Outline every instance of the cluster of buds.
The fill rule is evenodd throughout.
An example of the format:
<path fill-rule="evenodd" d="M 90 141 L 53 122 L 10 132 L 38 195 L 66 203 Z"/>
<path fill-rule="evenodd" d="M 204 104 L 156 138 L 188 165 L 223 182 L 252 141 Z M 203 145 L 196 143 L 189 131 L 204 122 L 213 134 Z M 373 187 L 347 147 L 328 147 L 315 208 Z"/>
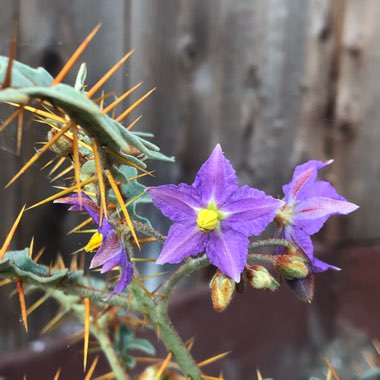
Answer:
<path fill-rule="evenodd" d="M 218 269 L 210 282 L 211 298 L 214 310 L 218 312 L 223 312 L 230 304 L 236 291 L 242 293 L 248 285 L 255 289 L 262 290 L 275 291 L 279 288 L 280 284 L 269 271 L 268 269 L 261 265 L 246 265 L 241 277 L 241 281 L 237 284 L 229 277 L 225 275 Z M 309 270 L 304 258 L 296 254 L 284 254 L 286 255 L 273 256 L 273 267 L 283 278 L 289 282 L 300 280 L 306 280 L 310 275 Z"/>

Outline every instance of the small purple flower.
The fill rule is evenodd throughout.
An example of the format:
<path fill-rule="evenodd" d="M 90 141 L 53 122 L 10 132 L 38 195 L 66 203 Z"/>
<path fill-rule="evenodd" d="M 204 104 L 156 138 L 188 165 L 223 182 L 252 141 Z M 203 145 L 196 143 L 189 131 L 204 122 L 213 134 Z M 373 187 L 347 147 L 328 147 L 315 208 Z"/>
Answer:
<path fill-rule="evenodd" d="M 121 273 L 119 281 L 111 294 L 116 294 L 122 292 L 132 279 L 133 269 L 130 261 L 128 260 L 127 255 L 115 230 L 105 217 L 103 216 L 102 223 L 85 248 L 87 251 L 91 251 L 99 247 L 90 264 L 90 269 L 102 266 L 101 273 L 105 273 L 118 266 L 120 267 Z M 72 205 L 69 210 L 72 211 L 80 211 L 84 210 L 89 214 L 96 224 L 100 224 L 100 211 L 99 206 L 94 203 L 89 197 L 82 193 L 82 199 L 81 204 L 77 193 L 67 197 L 58 199 L 53 202 Z"/>
<path fill-rule="evenodd" d="M 314 257 L 313 253 L 314 249 L 310 236 L 318 232 L 330 216 L 336 214 L 347 214 L 356 210 L 358 206 L 345 200 L 342 196 L 340 196 L 329 182 L 321 180 L 317 180 L 317 171 L 331 164 L 332 160 L 326 162 L 316 161 L 312 160 L 296 167 L 291 182 L 283 186 L 283 190 L 285 195 L 284 204 L 279 210 L 275 220 L 279 227 L 279 234 L 280 236 L 293 242 L 306 254 L 310 261 L 310 270 L 313 272 L 322 272 L 330 268 L 338 270 L 340 268 L 325 263 Z"/>
<path fill-rule="evenodd" d="M 226 275 L 238 283 L 245 264 L 249 242 L 248 237 L 252 235 L 259 235 L 274 218 L 282 202 L 273 198 L 258 190 L 247 186 L 239 187 L 236 173 L 228 160 L 224 157 L 221 147 L 217 145 L 209 158 L 202 166 L 197 175 L 193 184 L 165 185 L 148 188 L 148 193 L 152 196 L 154 204 L 159 208 L 164 215 L 175 222 L 170 228 L 167 239 L 157 263 L 179 263 L 187 257 L 205 251 L 210 261 Z"/>

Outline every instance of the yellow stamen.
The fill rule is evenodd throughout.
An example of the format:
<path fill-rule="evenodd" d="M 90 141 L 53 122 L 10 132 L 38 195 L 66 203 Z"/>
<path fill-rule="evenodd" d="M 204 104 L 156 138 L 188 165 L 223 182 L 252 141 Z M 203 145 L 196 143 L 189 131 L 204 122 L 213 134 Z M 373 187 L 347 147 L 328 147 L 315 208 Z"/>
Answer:
<path fill-rule="evenodd" d="M 208 209 L 202 209 L 198 214 L 197 221 L 197 225 L 199 229 L 203 232 L 209 232 L 213 230 L 218 226 L 219 222 L 218 218 L 218 214 L 216 211 Z"/>
<path fill-rule="evenodd" d="M 85 251 L 88 252 L 92 252 L 98 249 L 99 248 L 101 244 L 103 239 L 103 235 L 101 233 L 97 232 L 95 232 L 92 236 L 91 238 L 84 248 Z"/>

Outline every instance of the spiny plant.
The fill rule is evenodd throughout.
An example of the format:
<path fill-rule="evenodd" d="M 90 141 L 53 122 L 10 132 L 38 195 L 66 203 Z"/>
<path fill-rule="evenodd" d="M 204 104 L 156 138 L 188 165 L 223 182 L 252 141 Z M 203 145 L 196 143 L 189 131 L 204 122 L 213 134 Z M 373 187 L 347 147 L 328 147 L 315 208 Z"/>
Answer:
<path fill-rule="evenodd" d="M 38 122 L 48 125 L 47 141 L 5 186 L 10 186 L 50 149 L 57 157 L 47 163 L 53 180 L 63 179 L 66 185 L 56 194 L 22 209 L 0 249 L 0 276 L 4 279 L 1 284 L 16 281 L 24 327 L 28 329 L 28 315 L 49 298 L 55 298 L 61 306 L 60 312 L 45 326 L 44 331 L 51 330 L 66 313 L 72 313 L 84 321 L 84 367 L 86 371 L 90 335 L 96 339 L 98 346 L 108 360 L 111 370 L 104 378 L 129 379 L 223 379 L 206 375 L 202 370 L 205 366 L 228 355 L 223 353 L 197 363 L 191 355 L 193 340 L 182 342 L 168 316 L 168 303 L 179 282 L 195 271 L 212 263 L 217 269 L 210 283 L 212 305 L 217 312 L 222 312 L 228 307 L 236 292 L 243 292 L 248 286 L 273 292 L 280 286 L 279 277 L 283 278 L 298 297 L 309 303 L 313 298 L 314 273 L 337 268 L 321 261 L 314 256 L 311 238 L 332 214 L 347 214 L 357 209 L 356 205 L 345 200 L 328 182 L 317 180 L 317 172 L 332 162 L 311 161 L 296 167 L 292 181 L 283 187 L 284 200 L 276 199 L 257 189 L 248 186 L 238 187 L 237 175 L 218 144 L 199 171 L 193 184 L 165 185 L 147 188 L 140 182 L 143 177 L 152 174 L 147 165 L 152 160 L 172 162 L 173 158 L 162 154 L 157 146 L 150 141 L 152 134 L 132 130 L 139 118 L 126 126 L 121 123 L 155 90 L 149 91 L 115 118 L 112 114 L 116 107 L 139 88 L 139 83 L 107 105 L 106 95 L 93 99 L 106 82 L 133 53 L 128 53 L 118 62 L 91 88 L 85 87 L 86 66 L 82 63 L 74 86 L 62 82 L 98 30 L 98 25 L 82 43 L 55 78 L 42 68 L 34 69 L 15 60 L 15 42 L 8 57 L 0 57 L 0 101 L 17 108 L 2 125 L 1 130 L 17 118 L 20 132 L 24 111 L 32 112 Z M 118 279 L 106 279 L 83 274 L 84 264 L 79 251 L 74 255 L 69 269 L 59 255 L 51 268 L 37 263 L 41 253 L 33 254 L 33 240 L 29 248 L 18 251 L 9 251 L 10 242 L 24 212 L 48 202 L 71 205 L 70 210 L 87 213 L 88 217 L 69 232 L 92 232 L 92 237 L 81 251 L 95 252 L 89 268 L 101 268 L 101 273 L 119 271 Z M 135 254 L 144 248 L 142 244 L 156 240 L 164 245 L 156 263 L 182 263 L 179 267 L 154 290 L 148 290 L 143 283 L 153 276 L 142 277 L 135 263 L 155 261 Z M 166 238 L 155 229 L 147 218 L 138 214 L 138 204 L 152 202 L 163 214 L 174 222 Z M 136 327 L 153 329 L 169 353 L 165 358 L 155 358 L 155 349 L 151 343 L 136 336 Z M 142 372 L 132 376 L 132 370 L 141 358 L 134 356 L 130 350 L 137 350 L 149 356 L 142 361 L 150 363 Z M 26 308 L 25 289 L 29 293 L 39 289 L 45 294 L 32 307 Z M 252 240 L 251 236 L 259 236 L 273 220 L 276 226 L 274 239 Z M 96 358 L 85 375 L 90 380 L 97 362 Z M 273 246 L 273 254 L 261 254 L 258 249 Z M 91 223 L 96 227 L 86 230 Z"/>

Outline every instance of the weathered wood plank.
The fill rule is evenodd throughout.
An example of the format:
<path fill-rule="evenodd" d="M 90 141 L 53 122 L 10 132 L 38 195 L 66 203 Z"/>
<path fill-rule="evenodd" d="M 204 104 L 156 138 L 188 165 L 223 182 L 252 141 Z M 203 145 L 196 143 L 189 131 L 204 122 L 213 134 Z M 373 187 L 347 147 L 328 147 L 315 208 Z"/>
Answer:
<path fill-rule="evenodd" d="M 380 203 L 377 197 L 380 191 L 380 167 L 378 157 L 380 134 L 380 110 L 379 106 L 380 94 L 380 88 L 377 80 L 380 70 L 380 48 L 378 42 L 380 27 L 378 21 L 380 14 L 380 2 L 373 0 L 366 0 L 362 1 L 348 0 L 346 4 L 346 11 L 344 21 L 342 43 L 340 54 L 340 71 L 336 104 L 336 120 L 335 125 L 337 169 L 336 175 L 339 181 L 339 186 L 350 200 L 360 205 L 360 209 L 354 214 L 345 220 L 345 226 L 346 238 L 355 241 L 379 240 L 379 227 Z"/>

